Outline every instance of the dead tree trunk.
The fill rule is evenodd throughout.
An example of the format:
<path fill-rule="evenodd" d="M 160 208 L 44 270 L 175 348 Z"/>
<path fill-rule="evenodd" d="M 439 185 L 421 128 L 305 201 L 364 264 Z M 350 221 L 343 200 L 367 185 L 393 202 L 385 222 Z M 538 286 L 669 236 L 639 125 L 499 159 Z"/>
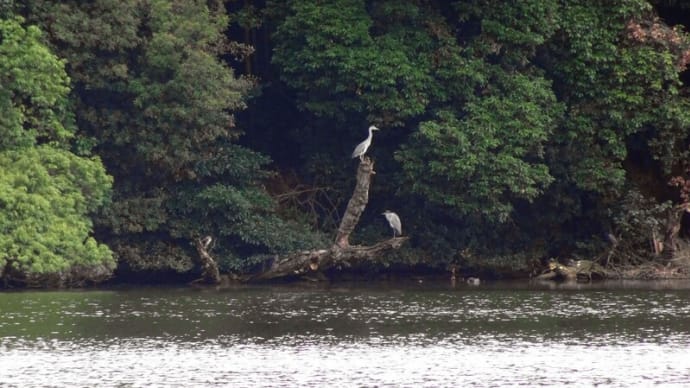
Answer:
<path fill-rule="evenodd" d="M 675 207 L 668 210 L 668 214 L 665 226 L 666 229 L 664 234 L 663 249 L 661 252 L 664 265 L 670 262 L 675 259 L 676 253 L 676 238 L 680 230 L 682 213 L 685 211 L 684 207 Z"/>
<path fill-rule="evenodd" d="M 330 249 L 326 249 L 298 252 L 275 258 L 270 266 L 262 272 L 248 277 L 247 280 L 264 280 L 292 276 L 300 276 L 333 268 L 351 267 L 376 258 L 386 251 L 399 248 L 409 237 L 397 237 L 380 242 L 372 246 L 350 246 L 349 237 L 353 232 L 368 202 L 368 195 L 371 178 L 375 173 L 373 168 L 374 162 L 366 157 L 360 162 L 357 172 L 355 189 L 345 211 L 334 242 Z"/>
<path fill-rule="evenodd" d="M 193 283 L 219 284 L 221 280 L 220 272 L 217 264 L 207 251 L 212 241 L 212 237 L 208 236 L 203 239 L 198 239 L 194 242 L 201 261 L 202 273 L 202 277 L 193 281 Z"/>
<path fill-rule="evenodd" d="M 358 169 L 356 179 L 356 185 L 352 196 L 349 202 L 340 224 L 335 242 L 336 245 L 342 249 L 349 247 L 349 236 L 354 230 L 368 202 L 368 193 L 372 175 L 375 174 L 373 169 L 374 163 L 370 158 L 366 157 L 360 163 Z"/>

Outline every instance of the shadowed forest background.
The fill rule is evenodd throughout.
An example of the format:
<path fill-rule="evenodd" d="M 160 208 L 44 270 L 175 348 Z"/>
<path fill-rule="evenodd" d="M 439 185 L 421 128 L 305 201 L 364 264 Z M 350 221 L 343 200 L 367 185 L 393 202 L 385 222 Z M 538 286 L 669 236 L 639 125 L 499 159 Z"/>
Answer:
<path fill-rule="evenodd" d="M 358 160 L 349 157 L 371 124 L 379 126 L 368 154 L 376 163 L 369 201 L 352 242 L 367 245 L 391 236 L 382 212 L 388 208 L 400 214 L 409 242 L 379 263 L 358 269 L 369 275 L 384 271 L 444 271 L 450 266 L 489 276 L 530 276 L 549 260 L 586 258 L 608 266 L 685 263 L 690 217 L 685 210 L 690 198 L 690 97 L 688 90 L 690 55 L 690 6 L 682 1 L 598 0 L 450 1 L 419 0 L 265 1 L 110 0 L 78 1 L 0 1 L 0 277 L 6 285 L 82 285 L 111 278 L 142 282 L 189 281 L 201 272 L 194 241 L 212 235 L 211 251 L 223 272 L 246 273 L 258 270 L 270 256 L 330 245 L 353 188 Z"/>

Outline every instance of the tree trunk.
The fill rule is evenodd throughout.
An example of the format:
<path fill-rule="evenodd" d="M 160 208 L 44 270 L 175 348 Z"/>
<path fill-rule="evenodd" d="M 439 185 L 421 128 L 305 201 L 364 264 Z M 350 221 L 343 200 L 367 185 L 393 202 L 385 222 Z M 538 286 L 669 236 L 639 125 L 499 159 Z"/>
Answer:
<path fill-rule="evenodd" d="M 669 210 L 665 228 L 666 228 L 664 236 L 662 256 L 663 264 L 670 263 L 675 258 L 676 250 L 676 242 L 675 240 L 680 230 L 682 211 L 683 213 L 685 208 L 677 207 Z"/>
<path fill-rule="evenodd" d="M 212 241 L 212 237 L 208 236 L 203 239 L 198 239 L 194 242 L 201 261 L 202 271 L 202 277 L 192 282 L 193 283 L 220 284 L 221 280 L 220 272 L 217 264 L 208 252 L 208 248 Z"/>
<path fill-rule="evenodd" d="M 337 246 L 343 249 L 349 247 L 349 236 L 354 230 L 368 202 L 368 195 L 371 177 L 375 173 L 373 169 L 374 163 L 370 158 L 364 157 L 360 163 L 357 172 L 356 185 L 353 193 L 340 224 L 335 242 Z"/>

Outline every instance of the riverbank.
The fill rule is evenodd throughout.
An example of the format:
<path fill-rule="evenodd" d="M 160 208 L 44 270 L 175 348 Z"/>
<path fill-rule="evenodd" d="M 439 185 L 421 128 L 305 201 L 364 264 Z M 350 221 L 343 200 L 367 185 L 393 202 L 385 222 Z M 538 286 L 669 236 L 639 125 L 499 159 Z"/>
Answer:
<path fill-rule="evenodd" d="M 0 283 L 0 290 L 41 288 L 46 289 L 75 288 L 94 288 L 124 285 L 145 286 L 149 285 L 194 286 L 216 286 L 225 287 L 249 283 L 261 284 L 320 283 L 331 283 L 335 284 L 377 282 L 419 282 L 443 284 L 450 283 L 461 284 L 465 283 L 472 284 L 501 281 L 526 281 L 533 280 L 557 282 L 599 282 L 603 280 L 659 280 L 690 279 L 690 265 L 687 260 L 676 260 L 664 264 L 652 261 L 637 265 L 615 265 L 610 263 L 605 267 L 597 262 L 589 260 L 568 261 L 564 264 L 552 259 L 544 264 L 537 260 L 531 261 L 530 266 L 510 267 L 502 261 L 496 261 L 484 266 L 452 264 L 445 268 L 421 265 L 409 266 L 394 265 L 390 266 L 369 266 L 357 268 L 333 268 L 324 272 L 314 271 L 296 276 L 265 280 L 253 280 L 249 277 L 230 273 L 221 273 L 217 283 L 209 284 L 195 281 L 202 275 L 197 272 L 178 273 L 174 271 L 152 272 L 120 272 L 116 270 L 113 276 L 98 282 L 81 282 L 74 284 L 64 284 L 55 281 L 55 277 L 51 275 L 45 283 L 33 277 L 30 282 L 24 283 L 20 281 Z"/>

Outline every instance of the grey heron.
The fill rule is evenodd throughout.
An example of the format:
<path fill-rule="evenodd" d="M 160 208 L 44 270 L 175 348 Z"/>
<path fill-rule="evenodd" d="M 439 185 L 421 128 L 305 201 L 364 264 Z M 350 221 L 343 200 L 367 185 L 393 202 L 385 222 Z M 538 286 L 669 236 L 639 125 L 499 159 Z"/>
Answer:
<path fill-rule="evenodd" d="M 401 235 L 402 233 L 401 226 L 401 222 L 399 216 L 395 213 L 391 211 L 387 210 L 382 213 L 382 215 L 384 215 L 390 226 L 393 230 L 393 237 L 395 238 L 397 233 L 397 235 Z"/>
<path fill-rule="evenodd" d="M 352 154 L 352 158 L 359 157 L 361 161 L 364 155 L 368 149 L 371 144 L 374 130 L 380 130 L 376 126 L 372 125 L 368 128 L 368 137 L 363 141 L 357 145 Z"/>

